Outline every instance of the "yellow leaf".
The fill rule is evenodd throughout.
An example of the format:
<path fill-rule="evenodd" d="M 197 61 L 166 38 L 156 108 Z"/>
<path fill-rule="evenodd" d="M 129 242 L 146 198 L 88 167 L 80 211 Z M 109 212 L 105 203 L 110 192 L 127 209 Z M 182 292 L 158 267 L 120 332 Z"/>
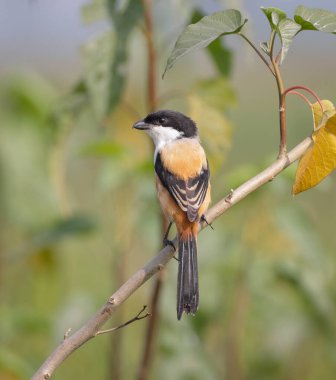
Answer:
<path fill-rule="evenodd" d="M 336 116 L 334 111 L 333 116 L 326 118 L 326 122 L 321 123 L 322 121 L 322 111 L 318 115 L 318 110 L 316 115 L 314 113 L 314 122 L 319 124 L 319 128 L 313 133 L 312 137 L 314 141 L 314 145 L 304 154 L 300 161 L 297 169 L 295 182 L 292 190 L 293 196 L 312 187 L 315 186 L 333 171 L 336 167 Z"/>
<path fill-rule="evenodd" d="M 317 130 L 322 127 L 326 123 L 329 118 L 333 116 L 336 112 L 335 108 L 332 102 L 328 100 L 321 100 L 321 101 L 323 108 L 323 114 L 322 112 L 320 104 L 317 102 L 312 105 L 313 116 L 314 124 L 314 130 Z"/>
<path fill-rule="evenodd" d="M 225 117 L 224 113 L 206 103 L 205 101 L 198 96 L 194 94 L 188 96 L 188 102 L 189 110 L 188 112 L 191 118 L 196 121 L 199 128 L 201 137 L 204 136 L 202 143 L 205 148 L 210 165 L 211 170 L 215 171 L 223 161 L 231 144 L 232 127 L 230 121 Z"/>

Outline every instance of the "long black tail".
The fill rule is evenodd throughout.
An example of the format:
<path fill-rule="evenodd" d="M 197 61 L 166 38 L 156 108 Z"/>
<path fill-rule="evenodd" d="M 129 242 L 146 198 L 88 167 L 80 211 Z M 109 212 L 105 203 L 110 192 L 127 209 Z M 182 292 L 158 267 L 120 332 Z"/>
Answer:
<path fill-rule="evenodd" d="M 177 293 L 177 317 L 180 321 L 183 311 L 187 314 L 195 314 L 198 308 L 199 300 L 198 275 L 197 258 L 197 248 L 195 236 L 190 232 L 188 235 L 179 237 L 179 244 L 178 248 L 179 258 L 178 276 Z"/>

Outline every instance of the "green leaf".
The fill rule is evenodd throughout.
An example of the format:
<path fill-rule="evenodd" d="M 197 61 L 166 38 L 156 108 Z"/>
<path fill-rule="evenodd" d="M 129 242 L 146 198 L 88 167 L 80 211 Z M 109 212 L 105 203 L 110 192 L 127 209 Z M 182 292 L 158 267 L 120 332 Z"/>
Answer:
<path fill-rule="evenodd" d="M 285 12 L 278 8 L 271 7 L 267 8 L 261 7 L 261 9 L 267 17 L 270 24 L 272 30 L 276 31 L 280 39 L 282 47 L 281 56 L 281 61 L 282 63 L 288 51 L 294 37 L 300 31 L 301 27 L 294 21 L 288 18 L 287 17 Z M 267 54 L 266 46 L 262 44 L 262 48 Z"/>
<path fill-rule="evenodd" d="M 328 11 L 323 9 L 313 8 L 308 8 L 301 5 L 295 11 L 294 19 L 297 23 L 301 25 L 302 29 L 300 30 L 315 30 L 330 33 L 336 34 L 336 13 Z"/>
<path fill-rule="evenodd" d="M 216 67 L 220 73 L 221 74 L 226 77 L 229 77 L 232 67 L 232 53 L 230 49 L 226 47 L 220 39 L 217 39 L 207 47 L 207 49 Z"/>
<path fill-rule="evenodd" d="M 233 9 L 215 13 L 211 15 L 203 17 L 199 22 L 189 25 L 181 34 L 177 40 L 173 50 L 168 59 L 163 76 L 174 65 L 176 60 L 187 54 L 207 46 L 216 39 L 221 36 L 238 33 L 247 21 L 247 19 L 243 20 L 240 12 Z"/>
<path fill-rule="evenodd" d="M 111 73 L 110 80 L 108 83 L 110 90 L 108 101 L 108 111 L 111 111 L 117 104 L 123 91 L 127 74 L 125 67 L 128 57 L 127 43 L 132 31 L 137 25 L 138 21 L 143 17 L 143 9 L 142 2 L 138 1 L 130 1 L 124 9 L 118 11 L 115 0 L 110 0 L 110 15 L 113 21 L 116 35 L 116 42 L 114 52 L 114 58 L 111 67 Z"/>
<path fill-rule="evenodd" d="M 280 38 L 282 46 L 281 57 L 281 62 L 283 62 L 288 52 L 290 46 L 296 34 L 300 31 L 301 27 L 301 26 L 297 24 L 297 23 L 290 19 L 282 19 L 279 23 L 278 27 L 277 28 L 277 32 Z"/>
<path fill-rule="evenodd" d="M 116 86 L 111 88 L 108 85 L 113 81 L 112 66 L 114 61 L 115 39 L 115 35 L 110 30 L 103 35 L 89 42 L 83 46 L 82 53 L 85 65 L 84 83 L 84 87 L 87 91 L 90 102 L 91 105 L 95 114 L 99 119 L 107 114 L 108 110 L 108 99 L 111 91 L 116 94 L 121 92 L 121 88 Z"/>
<path fill-rule="evenodd" d="M 223 45 L 223 40 L 217 39 L 207 46 L 207 50 L 218 71 L 224 76 L 227 77 L 230 75 L 232 67 L 232 53 L 230 49 Z M 193 24 L 199 21 L 204 15 L 200 11 L 196 10 L 192 16 L 191 23 Z"/>
<path fill-rule="evenodd" d="M 112 23 L 113 31 L 109 31 L 97 39 L 88 43 L 84 48 L 84 55 L 87 71 L 85 78 L 86 84 L 96 116 L 101 119 L 112 111 L 119 101 L 124 89 L 125 81 L 127 74 L 126 66 L 128 58 L 128 54 L 127 43 L 132 31 L 142 17 L 143 11 L 142 4 L 138 1 L 134 2 L 130 1 L 122 10 L 117 7 L 115 0 L 110 0 L 107 4 L 108 15 Z"/>
<path fill-rule="evenodd" d="M 272 29 L 272 30 L 276 30 L 276 29 L 278 25 L 281 20 L 286 19 L 286 13 L 282 10 L 278 8 L 272 7 L 264 8 L 266 7 L 261 7 L 261 9 L 268 19 L 269 22 Z"/>
<path fill-rule="evenodd" d="M 268 55 L 270 54 L 270 50 L 269 45 L 267 42 L 261 42 L 260 45 L 260 47 L 264 52 L 265 53 Z"/>

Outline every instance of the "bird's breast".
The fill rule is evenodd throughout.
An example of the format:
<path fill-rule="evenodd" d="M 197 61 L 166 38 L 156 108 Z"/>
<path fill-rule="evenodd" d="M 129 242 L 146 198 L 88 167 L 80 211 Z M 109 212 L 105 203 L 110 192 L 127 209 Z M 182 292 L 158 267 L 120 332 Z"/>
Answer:
<path fill-rule="evenodd" d="M 197 140 L 187 139 L 181 139 L 164 146 L 164 147 L 160 152 L 160 157 L 165 168 L 181 179 L 187 180 L 196 176 L 201 172 L 201 170 L 207 166 L 206 156 L 204 150 Z"/>

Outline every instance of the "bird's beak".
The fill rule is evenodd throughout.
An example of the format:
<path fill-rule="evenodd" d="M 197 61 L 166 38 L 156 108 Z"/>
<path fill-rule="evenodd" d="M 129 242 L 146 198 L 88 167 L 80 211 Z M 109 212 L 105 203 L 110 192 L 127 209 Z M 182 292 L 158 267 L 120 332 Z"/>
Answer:
<path fill-rule="evenodd" d="M 150 129 L 150 124 L 145 123 L 143 120 L 141 120 L 137 122 L 133 125 L 133 128 L 140 130 L 146 130 Z"/>

